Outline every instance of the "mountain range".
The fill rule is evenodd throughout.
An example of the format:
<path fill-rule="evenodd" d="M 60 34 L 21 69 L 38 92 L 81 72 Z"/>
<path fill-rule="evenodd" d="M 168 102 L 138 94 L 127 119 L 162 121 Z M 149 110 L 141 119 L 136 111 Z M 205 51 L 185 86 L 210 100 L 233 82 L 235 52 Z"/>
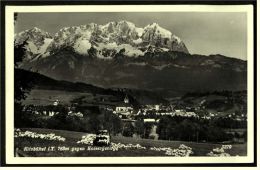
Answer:
<path fill-rule="evenodd" d="M 18 44 L 27 41 L 26 50 L 27 52 L 26 57 L 19 67 L 25 69 L 37 72 L 55 79 L 76 82 L 82 82 L 108 88 L 120 88 L 143 89 L 159 92 L 167 97 L 176 96 L 187 92 L 194 91 L 227 90 L 245 90 L 247 87 L 247 62 L 242 60 L 228 57 L 219 54 L 206 56 L 202 55 L 191 55 L 182 40 L 171 32 L 155 23 L 150 24 L 142 28 L 136 27 L 133 23 L 126 21 L 120 21 L 118 22 L 110 22 L 104 25 L 99 25 L 94 23 L 78 26 L 66 27 L 61 29 L 53 36 L 49 33 L 37 28 L 33 28 L 22 32 L 15 35 L 15 43 Z"/>
<path fill-rule="evenodd" d="M 104 59 L 110 59 L 114 57 L 116 53 L 124 49 L 124 55 L 131 57 L 136 57 L 144 55 L 146 52 L 161 51 L 181 51 L 187 53 L 189 53 L 185 45 L 180 38 L 173 34 L 169 31 L 161 27 L 157 23 L 153 23 L 142 28 L 136 27 L 133 23 L 126 21 L 120 21 L 118 22 L 110 22 L 104 25 L 100 25 L 93 23 L 79 26 L 65 27 L 61 29 L 53 36 L 49 33 L 42 30 L 36 27 L 21 32 L 15 36 L 15 42 L 20 43 L 27 39 L 28 43 L 27 49 L 28 51 L 28 56 L 30 59 L 36 56 L 39 57 L 46 57 L 54 54 L 65 47 L 70 47 L 79 54 L 85 55 L 89 55 L 88 51 L 91 47 L 97 49 L 96 57 Z"/>

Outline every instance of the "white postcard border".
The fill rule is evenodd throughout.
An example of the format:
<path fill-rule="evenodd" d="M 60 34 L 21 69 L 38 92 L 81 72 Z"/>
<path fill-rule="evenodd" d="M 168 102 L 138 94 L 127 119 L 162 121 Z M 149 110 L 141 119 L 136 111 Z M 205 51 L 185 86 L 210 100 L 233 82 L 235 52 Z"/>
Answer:
<path fill-rule="evenodd" d="M 115 5 L 72 5 L 56 6 L 49 5 L 47 6 L 6 6 L 6 51 L 6 64 L 5 62 L 6 70 L 6 115 L 6 163 L 9 164 L 101 164 L 143 164 L 147 163 L 151 164 L 158 163 L 212 163 L 252 163 L 253 161 L 254 150 L 253 146 L 254 138 L 253 134 L 254 130 L 254 103 L 253 99 L 254 93 L 253 85 L 254 81 L 253 57 L 254 59 L 253 28 L 253 5 L 225 5 L 221 6 L 215 5 L 119 5 L 121 6 Z M 247 156 L 233 157 L 191 157 L 187 158 L 177 157 L 100 157 L 22 157 L 14 157 L 14 138 L 13 134 L 14 130 L 14 65 L 14 42 L 13 44 L 14 36 L 14 12 L 247 12 L 247 51 L 248 73 L 248 135 Z"/>

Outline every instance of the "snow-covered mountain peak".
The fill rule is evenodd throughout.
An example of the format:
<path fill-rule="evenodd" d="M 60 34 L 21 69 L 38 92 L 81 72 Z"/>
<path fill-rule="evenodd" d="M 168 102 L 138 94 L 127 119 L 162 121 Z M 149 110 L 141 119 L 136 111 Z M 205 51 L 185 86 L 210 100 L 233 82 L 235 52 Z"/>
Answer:
<path fill-rule="evenodd" d="M 134 23 L 124 20 L 122 20 L 118 22 L 118 25 L 126 25 L 131 29 L 135 29 L 135 27 L 136 27 Z"/>
<path fill-rule="evenodd" d="M 24 42 L 25 40 L 27 43 L 26 47 L 27 51 L 27 58 L 30 59 L 35 58 L 35 56 L 43 55 L 46 52 L 47 48 L 51 42 L 52 40 L 52 35 L 49 33 L 40 29 L 41 28 L 33 27 L 35 28 L 28 29 L 19 33 L 15 35 L 15 44 L 20 44 Z"/>
<path fill-rule="evenodd" d="M 159 36 L 162 38 L 167 38 L 171 39 L 172 33 L 170 31 L 163 28 L 158 25 L 160 24 L 154 23 L 151 24 L 146 26 L 144 29 L 145 32 L 149 32 L 150 34 L 150 32 Z"/>
<path fill-rule="evenodd" d="M 162 29 L 162 27 L 160 27 L 158 23 L 150 23 L 152 24 L 149 24 L 143 28 L 146 29 L 158 29 L 156 28 Z"/>
<path fill-rule="evenodd" d="M 37 32 L 42 32 L 42 30 L 37 27 L 34 27 L 30 30 Z"/>
<path fill-rule="evenodd" d="M 21 38 L 32 39 L 36 39 L 41 37 L 52 38 L 51 34 L 36 27 L 32 27 L 34 28 L 28 29 L 26 30 L 21 32 L 18 34 L 16 34 L 15 39 L 16 40 L 20 39 Z"/>
<path fill-rule="evenodd" d="M 102 25 L 94 23 L 89 23 L 78 26 L 72 26 L 61 28 L 53 37 L 48 33 L 36 27 L 17 34 L 16 39 L 28 40 L 31 44 L 30 51 L 34 54 L 44 54 L 44 56 L 53 54 L 66 47 L 72 48 L 76 52 L 82 55 L 90 55 L 89 50 L 93 47 L 96 54 L 93 54 L 93 49 L 91 55 L 94 55 L 99 58 L 112 58 L 119 52 L 127 56 L 132 57 L 132 56 L 136 57 L 144 55 L 146 52 L 163 51 L 179 51 L 188 53 L 188 51 L 181 39 L 156 23 L 149 24 L 143 28 L 137 26 L 133 23 L 125 20 L 119 21 L 112 21 Z M 44 46 L 44 48 L 40 47 Z"/>

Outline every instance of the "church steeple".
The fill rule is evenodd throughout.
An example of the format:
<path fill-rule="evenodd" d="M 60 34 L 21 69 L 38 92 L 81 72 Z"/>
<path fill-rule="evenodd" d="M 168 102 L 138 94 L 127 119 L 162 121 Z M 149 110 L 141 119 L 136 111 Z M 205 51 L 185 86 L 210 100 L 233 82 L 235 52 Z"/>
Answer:
<path fill-rule="evenodd" d="M 124 99 L 124 103 L 128 104 L 129 102 L 128 96 L 126 95 Z"/>

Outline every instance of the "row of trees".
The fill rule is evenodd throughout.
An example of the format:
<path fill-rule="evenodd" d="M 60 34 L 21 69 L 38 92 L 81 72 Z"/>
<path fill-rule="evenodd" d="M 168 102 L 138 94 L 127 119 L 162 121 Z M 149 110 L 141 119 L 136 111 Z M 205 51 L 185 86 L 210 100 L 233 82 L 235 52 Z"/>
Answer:
<path fill-rule="evenodd" d="M 143 120 L 137 120 L 137 121 L 133 123 L 129 122 L 124 123 L 122 129 L 122 135 L 127 137 L 131 137 L 135 134 L 140 137 L 143 138 L 149 138 L 149 137 L 153 124 L 148 123 L 144 123 Z"/>
<path fill-rule="evenodd" d="M 89 133 L 95 133 L 101 129 L 107 129 L 110 133 L 112 135 L 122 134 L 124 136 L 131 137 L 135 134 L 143 138 L 148 138 L 149 136 L 152 125 L 144 123 L 142 120 L 139 120 L 134 123 L 130 122 L 124 122 L 116 115 L 109 111 L 102 110 L 98 112 L 96 109 L 91 109 L 91 114 L 86 114 L 82 117 L 68 115 L 68 110 L 66 107 L 58 106 L 54 110 L 60 113 L 50 117 L 39 114 L 37 115 L 31 112 L 22 109 L 20 104 L 18 108 L 16 105 L 16 112 L 20 112 L 19 114 L 20 116 L 15 118 L 16 122 L 16 127 L 23 128 L 43 128 L 65 130 L 86 132 Z"/>
<path fill-rule="evenodd" d="M 100 110 L 93 108 L 89 108 L 88 113 L 84 114 L 84 118 L 80 117 L 68 115 L 68 109 L 63 106 L 51 106 L 54 110 L 60 113 L 51 117 L 33 114 L 21 108 L 17 104 L 16 109 L 16 112 L 20 111 L 20 118 L 16 117 L 16 127 L 26 127 L 45 128 L 86 132 L 91 133 L 95 133 L 101 129 L 106 129 L 113 135 L 121 134 L 124 136 L 131 137 L 135 134 L 143 138 L 150 138 L 151 129 L 155 125 L 151 123 L 144 123 L 143 119 L 140 119 L 134 122 L 123 122 L 118 116 L 107 110 Z M 186 118 L 179 116 L 162 116 L 157 126 L 157 134 L 159 135 L 159 139 L 166 140 L 174 140 L 193 141 L 198 142 L 202 141 L 215 142 L 219 142 L 231 140 L 235 137 L 238 138 L 239 134 L 232 135 L 225 132 L 228 129 L 235 129 L 239 128 L 246 129 L 247 127 L 246 121 L 236 121 L 230 118 L 215 118 L 210 120 L 194 118 Z"/>
<path fill-rule="evenodd" d="M 200 97 L 212 95 L 215 95 L 227 97 L 238 96 L 242 96 L 247 94 L 247 91 L 245 90 L 238 91 L 222 90 L 222 91 L 202 92 L 189 92 L 185 94 L 182 98 L 184 99 L 188 97 Z"/>
<path fill-rule="evenodd" d="M 121 132 L 122 127 L 122 123 L 120 118 L 114 114 L 110 112 L 100 112 L 93 108 L 89 108 L 92 114 L 86 114 L 82 117 L 68 115 L 69 111 L 67 107 L 63 106 L 52 106 L 54 111 L 59 113 L 51 117 L 39 114 L 37 115 L 32 112 L 22 109 L 22 105 L 18 105 L 14 107 L 16 112 L 15 122 L 15 126 L 20 128 L 25 127 L 57 129 L 63 130 L 78 131 L 94 133 L 101 129 L 107 129 L 110 133 L 114 135 Z"/>
<path fill-rule="evenodd" d="M 226 123 L 220 121 L 224 121 L 220 119 L 206 120 L 194 118 L 190 118 L 174 117 L 166 116 L 161 118 L 158 125 L 157 132 L 159 135 L 159 139 L 168 140 L 174 140 L 191 141 L 198 142 L 203 141 L 212 142 L 216 142 L 231 141 L 234 137 L 238 137 L 231 134 L 227 134 L 222 126 Z"/>

